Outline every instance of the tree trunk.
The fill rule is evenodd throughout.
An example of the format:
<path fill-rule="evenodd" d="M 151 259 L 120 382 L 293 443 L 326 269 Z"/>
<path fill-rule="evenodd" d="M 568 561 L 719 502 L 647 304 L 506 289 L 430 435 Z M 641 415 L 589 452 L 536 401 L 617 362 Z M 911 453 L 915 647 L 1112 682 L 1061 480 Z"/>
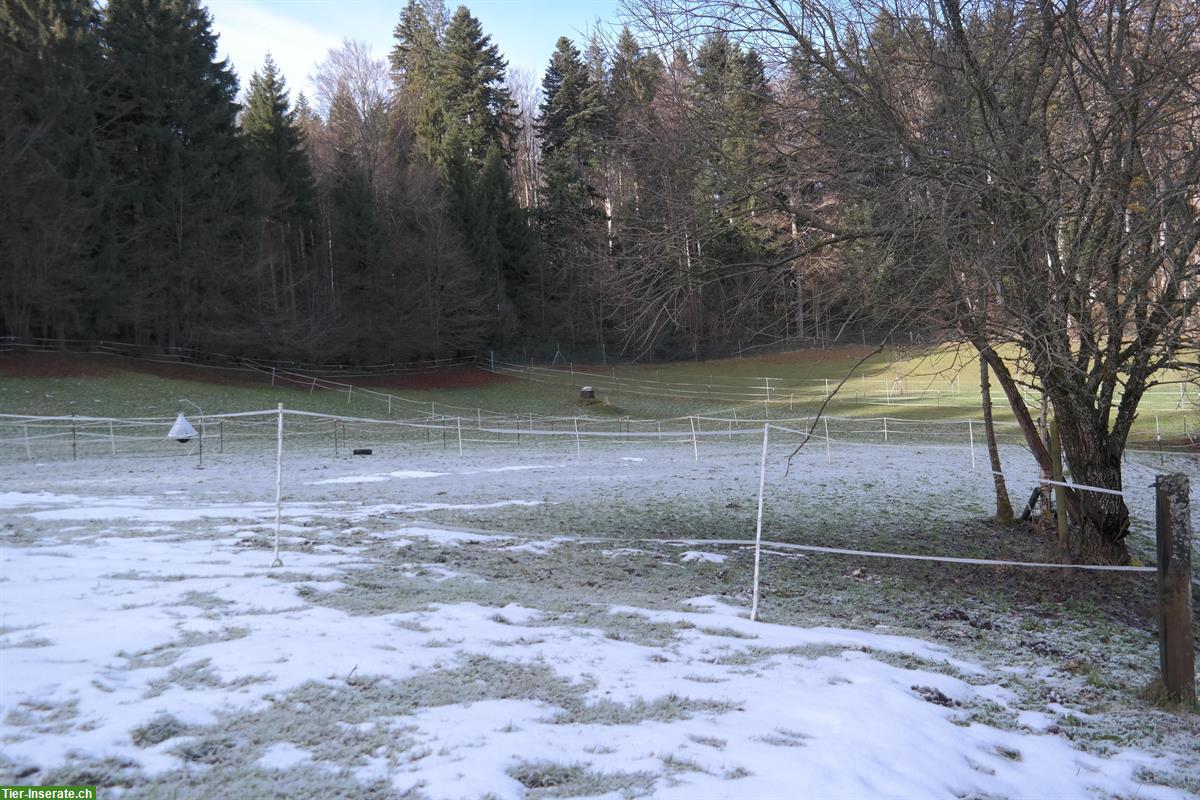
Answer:
<path fill-rule="evenodd" d="M 996 522 L 1000 524 L 1012 524 L 1014 515 L 1000 461 L 994 427 L 987 361 L 980 357 L 980 382 L 984 422 L 988 453 L 992 472 L 996 496 Z"/>
<path fill-rule="evenodd" d="M 1109 446 L 1108 436 L 1089 426 L 1084 415 L 1077 413 L 1070 402 L 1055 403 L 1055 411 L 1059 424 L 1059 432 L 1074 483 L 1117 491 L 1123 488 L 1120 449 Z M 1087 560 L 1099 563 L 1128 563 L 1129 555 L 1125 542 L 1130 526 L 1128 509 L 1121 495 L 1082 490 L 1077 491 L 1080 513 L 1076 518 L 1080 525 L 1078 554 Z"/>

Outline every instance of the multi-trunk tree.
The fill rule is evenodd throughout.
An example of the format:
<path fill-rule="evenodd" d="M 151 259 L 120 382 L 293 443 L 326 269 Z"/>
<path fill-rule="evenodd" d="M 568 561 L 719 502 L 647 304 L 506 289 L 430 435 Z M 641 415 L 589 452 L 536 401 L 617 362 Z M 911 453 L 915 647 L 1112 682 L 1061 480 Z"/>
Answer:
<path fill-rule="evenodd" d="M 792 120 L 793 136 L 812 157 L 789 160 L 798 179 L 817 183 L 832 202 L 791 209 L 804 224 L 820 233 L 816 245 L 842 245 L 841 280 L 859 287 L 864 306 L 885 320 L 914 322 L 975 346 L 1004 391 L 1035 455 L 1049 473 L 1049 454 L 1038 433 L 1021 385 L 1043 395 L 1054 412 L 1074 481 L 1111 491 L 1121 489 L 1121 456 L 1142 395 L 1192 342 L 1196 303 L 1200 300 L 1199 146 L 1200 24 L 1191 5 L 1172 1 L 1013 4 L 996 0 L 839 4 L 818 0 L 653 3 L 654 19 L 673 31 L 715 26 L 756 44 L 778 66 L 800 63 L 821 89 L 801 106 L 780 111 Z M 1077 556 L 1121 561 L 1130 517 L 1120 494 L 1072 490 L 1067 501 L 1078 526 Z"/>

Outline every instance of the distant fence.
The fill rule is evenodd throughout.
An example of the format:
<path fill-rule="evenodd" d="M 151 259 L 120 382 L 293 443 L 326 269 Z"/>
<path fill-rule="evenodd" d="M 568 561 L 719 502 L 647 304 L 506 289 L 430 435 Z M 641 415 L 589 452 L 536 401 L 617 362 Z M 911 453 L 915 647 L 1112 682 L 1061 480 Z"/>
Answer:
<path fill-rule="evenodd" d="M 812 438 L 819 447 L 955 448 L 974 467 L 988 465 L 983 424 L 976 420 L 915 420 L 890 417 L 780 416 L 769 419 L 747 414 L 708 415 L 702 414 L 655 419 L 623 417 L 565 416 L 489 412 L 451 413 L 443 406 L 436 412 L 407 410 L 406 417 L 380 418 L 285 410 L 287 448 L 338 456 L 360 446 L 405 452 L 412 448 L 435 448 L 463 453 L 473 448 L 564 449 L 582 455 L 584 449 L 654 444 L 680 446 L 698 461 L 730 444 L 756 442 L 766 422 L 779 430 Z M 124 418 L 77 415 L 48 416 L 0 414 L 0 460 L 76 460 L 94 458 L 196 455 L 201 446 L 207 454 L 260 454 L 269 452 L 275 442 L 277 409 L 188 416 L 198 434 L 184 446 L 167 436 L 175 416 Z M 1024 435 L 1014 421 L 995 423 L 998 444 L 1025 447 Z M 1161 449 L 1126 451 L 1156 454 L 1195 452 L 1188 445 L 1162 445 Z"/>
<path fill-rule="evenodd" d="M 456 367 L 472 366 L 480 362 L 476 355 L 451 358 L 371 364 L 329 364 L 273 359 L 209 352 L 192 348 L 155 346 L 97 340 L 59 339 L 20 339 L 16 337 L 0 337 L 0 353 L 27 352 L 99 354 L 133 358 L 158 363 L 184 363 L 199 366 L 239 369 L 275 369 L 298 370 L 317 375 L 336 375 L 344 377 L 365 377 L 377 375 L 429 373 Z"/>

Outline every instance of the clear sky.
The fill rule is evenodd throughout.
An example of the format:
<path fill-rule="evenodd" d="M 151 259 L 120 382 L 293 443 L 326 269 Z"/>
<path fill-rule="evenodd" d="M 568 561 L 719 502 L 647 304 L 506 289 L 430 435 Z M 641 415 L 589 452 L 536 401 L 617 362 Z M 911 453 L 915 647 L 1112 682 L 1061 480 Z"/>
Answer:
<path fill-rule="evenodd" d="M 392 34 L 405 0 L 207 0 L 223 56 L 230 58 L 245 88 L 251 74 L 261 66 L 267 51 L 271 52 L 295 95 L 300 88 L 312 95 L 308 77 L 330 48 L 338 46 L 343 39 L 357 39 L 370 44 L 376 57 L 386 57 L 392 45 Z M 583 50 L 585 33 L 599 20 L 612 24 L 618 20 L 618 0 L 470 0 L 467 4 L 511 66 L 530 71 L 539 82 L 558 36 L 567 35 Z M 452 12 L 460 3 L 447 0 L 446 5 Z"/>

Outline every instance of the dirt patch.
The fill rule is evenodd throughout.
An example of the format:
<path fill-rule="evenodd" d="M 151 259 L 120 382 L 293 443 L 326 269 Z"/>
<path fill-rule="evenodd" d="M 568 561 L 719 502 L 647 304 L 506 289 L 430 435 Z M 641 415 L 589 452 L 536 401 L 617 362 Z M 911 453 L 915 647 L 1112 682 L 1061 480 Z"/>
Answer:
<path fill-rule="evenodd" d="M 26 353 L 12 353 L 0 355 L 0 375 L 15 378 L 68 378 L 102 376 L 110 375 L 123 370 L 118 358 L 71 354 Z"/>
<path fill-rule="evenodd" d="M 54 353 L 14 353 L 0 356 L 0 375 L 14 378 L 47 379 L 105 377 L 125 373 L 133 373 L 165 379 L 191 381 L 222 385 L 259 386 L 271 379 L 255 371 L 230 368 L 223 368 L 179 362 L 175 363 L 104 354 Z"/>

